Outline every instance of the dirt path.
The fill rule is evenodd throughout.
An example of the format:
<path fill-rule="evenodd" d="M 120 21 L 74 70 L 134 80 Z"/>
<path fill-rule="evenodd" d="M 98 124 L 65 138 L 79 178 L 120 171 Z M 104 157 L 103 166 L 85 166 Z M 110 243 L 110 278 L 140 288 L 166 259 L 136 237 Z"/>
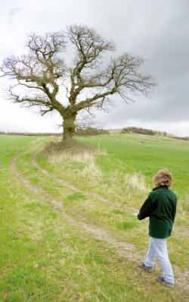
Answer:
<path fill-rule="evenodd" d="M 86 233 L 93 238 L 101 241 L 107 243 L 110 247 L 114 248 L 117 254 L 121 257 L 126 258 L 136 263 L 141 259 L 141 255 L 136 251 L 136 247 L 132 244 L 128 243 L 124 241 L 121 241 L 116 238 L 109 232 L 103 228 L 87 223 L 82 222 L 82 216 L 80 221 L 76 220 L 71 216 L 65 212 L 64 208 L 64 204 L 63 200 L 54 199 L 51 195 L 41 188 L 39 185 L 33 184 L 21 173 L 17 170 L 16 163 L 17 157 L 14 157 L 10 163 L 10 166 L 9 166 L 11 174 L 28 190 L 34 193 L 38 197 L 41 202 L 45 202 L 49 204 L 54 210 L 59 212 L 63 216 L 66 221 L 78 231 L 82 233 Z M 189 289 L 189 271 L 180 272 L 179 268 L 175 267 L 176 274 L 177 278 L 177 286 L 185 290 Z M 37 168 L 45 175 L 52 178 L 66 187 L 72 191 L 86 193 L 82 191 L 68 183 L 58 179 L 50 174 L 49 172 L 39 166 L 34 157 L 31 163 Z M 108 203 L 109 207 L 112 203 L 102 197 L 102 201 Z M 99 200 L 99 194 L 95 195 Z M 90 197 L 92 193 L 88 193 Z"/>
<path fill-rule="evenodd" d="M 112 236 L 111 233 L 104 229 L 84 222 L 82 220 L 78 221 L 78 216 L 77 221 L 71 216 L 65 212 L 63 200 L 53 199 L 51 195 L 42 189 L 39 185 L 33 184 L 27 179 L 17 170 L 16 166 L 16 162 L 17 156 L 11 162 L 9 167 L 11 174 L 15 176 L 20 183 L 28 190 L 34 193 L 38 197 L 40 201 L 48 203 L 53 209 L 61 213 L 68 223 L 78 230 L 87 233 L 94 238 L 101 241 L 108 243 L 108 245 L 116 249 L 116 250 L 120 256 L 128 258 L 131 260 L 136 261 L 140 258 L 138 257 L 133 257 L 133 253 L 135 250 L 135 245 L 121 241 Z"/>

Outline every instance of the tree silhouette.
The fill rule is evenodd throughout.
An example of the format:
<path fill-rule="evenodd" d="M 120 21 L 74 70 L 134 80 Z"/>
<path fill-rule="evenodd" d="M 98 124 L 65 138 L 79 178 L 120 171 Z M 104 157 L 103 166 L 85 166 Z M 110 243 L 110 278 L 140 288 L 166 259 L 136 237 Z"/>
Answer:
<path fill-rule="evenodd" d="M 139 70 L 142 63 L 142 59 L 126 53 L 116 58 L 108 60 L 105 55 L 114 50 L 112 43 L 105 40 L 92 29 L 85 26 L 70 26 L 66 32 L 48 33 L 43 36 L 34 34 L 30 35 L 27 42 L 27 54 L 19 57 L 14 56 L 6 58 L 1 67 L 2 76 L 7 76 L 16 82 L 9 90 L 12 99 L 17 103 L 23 103 L 30 107 L 38 106 L 42 115 L 44 115 L 51 111 L 57 111 L 61 115 L 63 122 L 63 140 L 65 143 L 72 139 L 75 132 L 76 117 L 81 111 L 95 107 L 100 109 L 110 101 L 112 95 L 119 95 L 124 101 L 129 102 L 131 94 L 138 92 L 142 94 L 146 94 L 153 84 L 150 76 L 143 75 Z"/>

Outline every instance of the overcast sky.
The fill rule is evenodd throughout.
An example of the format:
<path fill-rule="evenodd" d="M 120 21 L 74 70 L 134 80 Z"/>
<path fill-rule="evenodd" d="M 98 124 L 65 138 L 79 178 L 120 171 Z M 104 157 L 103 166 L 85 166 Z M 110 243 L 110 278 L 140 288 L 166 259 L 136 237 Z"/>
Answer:
<path fill-rule="evenodd" d="M 143 70 L 151 74 L 158 84 L 148 99 L 138 96 L 135 103 L 127 105 L 116 100 L 116 104 L 109 109 L 109 113 L 97 113 L 96 122 L 100 127 L 115 128 L 127 126 L 137 126 L 158 129 L 181 135 L 189 136 L 189 0 L 183 0 L 74 0 L 5 0 L 0 0 L 0 60 L 13 54 L 22 54 L 25 46 L 27 34 L 33 32 L 41 33 L 64 30 L 67 25 L 76 24 L 82 24 L 94 28 L 106 38 L 114 41 L 118 52 L 127 52 L 144 58 Z M 58 125 L 62 122 L 57 115 L 49 115 L 42 117 L 36 112 L 32 112 L 11 103 L 6 96 L 6 89 L 7 83 L 0 79 L 0 130 L 17 131 L 59 131 Z"/>

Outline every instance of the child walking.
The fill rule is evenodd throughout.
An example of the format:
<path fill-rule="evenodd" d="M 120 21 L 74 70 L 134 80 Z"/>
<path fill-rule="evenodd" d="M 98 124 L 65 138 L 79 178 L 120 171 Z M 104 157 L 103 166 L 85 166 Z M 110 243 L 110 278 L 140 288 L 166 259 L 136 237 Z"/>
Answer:
<path fill-rule="evenodd" d="M 167 169 L 159 170 L 153 178 L 154 185 L 154 189 L 149 193 L 148 197 L 142 206 L 137 217 L 141 220 L 149 216 L 149 234 L 150 238 L 149 242 L 149 246 L 146 257 L 144 261 L 140 267 L 147 271 L 151 271 L 153 269 L 155 258 L 159 259 L 161 268 L 163 274 L 156 280 L 160 283 L 168 286 L 173 287 L 175 282 L 174 277 L 172 266 L 169 259 L 167 247 L 167 239 L 171 234 L 176 212 L 177 198 L 174 192 L 170 190 L 172 179 L 172 175 Z"/>

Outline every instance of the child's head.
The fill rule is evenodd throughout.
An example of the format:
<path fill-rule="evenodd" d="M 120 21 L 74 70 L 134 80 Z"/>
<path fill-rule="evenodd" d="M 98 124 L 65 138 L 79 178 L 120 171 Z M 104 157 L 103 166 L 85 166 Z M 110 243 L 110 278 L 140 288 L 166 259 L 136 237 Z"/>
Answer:
<path fill-rule="evenodd" d="M 167 187 L 171 186 L 172 178 L 172 176 L 169 170 L 167 169 L 160 169 L 162 170 L 158 170 L 156 174 L 155 174 L 153 178 L 153 182 L 155 186 L 155 187 L 164 186 L 169 186 Z"/>

